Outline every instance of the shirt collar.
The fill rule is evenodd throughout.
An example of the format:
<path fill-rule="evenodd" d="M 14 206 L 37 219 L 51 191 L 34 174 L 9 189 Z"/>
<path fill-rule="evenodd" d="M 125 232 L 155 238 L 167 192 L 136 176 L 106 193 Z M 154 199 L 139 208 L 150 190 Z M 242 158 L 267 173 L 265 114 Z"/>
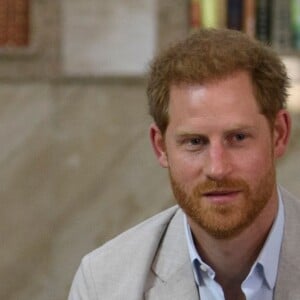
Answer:
<path fill-rule="evenodd" d="M 277 274 L 279 259 L 284 227 L 284 210 L 281 193 L 278 187 L 278 195 L 279 203 L 277 215 L 264 245 L 261 251 L 248 276 L 251 276 L 254 270 L 258 268 L 259 264 L 261 266 L 263 271 L 263 275 L 270 289 L 273 289 L 275 285 Z M 193 270 L 196 281 L 199 286 L 201 280 L 199 272 L 199 266 L 201 270 L 209 271 L 208 272 L 213 279 L 215 277 L 215 273 L 210 266 L 205 263 L 200 256 L 197 251 L 193 240 L 192 233 L 185 214 L 184 215 L 184 220 L 185 232 L 188 248 L 190 259 L 193 266 Z"/>
<path fill-rule="evenodd" d="M 215 273 L 211 267 L 204 262 L 198 253 L 196 249 L 196 247 L 194 243 L 192 234 L 191 229 L 188 223 L 186 215 L 184 213 L 184 222 L 185 232 L 187 243 L 190 259 L 192 263 L 194 276 L 195 279 L 197 284 L 200 285 L 202 281 L 201 278 L 200 272 L 207 271 L 209 271 L 210 275 L 210 277 L 214 278 L 215 277 Z"/>
<path fill-rule="evenodd" d="M 270 289 L 273 289 L 275 285 L 277 274 L 280 253 L 283 235 L 284 225 L 284 210 L 282 198 L 280 190 L 278 188 L 278 195 L 279 203 L 277 216 L 273 224 L 269 234 L 265 243 L 257 259 L 257 264 L 261 265 L 263 269 L 265 278 Z"/>

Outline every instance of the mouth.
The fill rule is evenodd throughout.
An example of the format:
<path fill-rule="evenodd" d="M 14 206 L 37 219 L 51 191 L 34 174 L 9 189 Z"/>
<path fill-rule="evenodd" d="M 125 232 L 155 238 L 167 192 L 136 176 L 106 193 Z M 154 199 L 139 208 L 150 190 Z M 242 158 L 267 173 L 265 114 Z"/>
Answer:
<path fill-rule="evenodd" d="M 234 201 L 236 198 L 242 191 L 240 190 L 227 190 L 223 189 L 225 190 L 215 190 L 206 192 L 201 195 L 210 201 L 210 202 L 217 203 L 226 203 Z"/>

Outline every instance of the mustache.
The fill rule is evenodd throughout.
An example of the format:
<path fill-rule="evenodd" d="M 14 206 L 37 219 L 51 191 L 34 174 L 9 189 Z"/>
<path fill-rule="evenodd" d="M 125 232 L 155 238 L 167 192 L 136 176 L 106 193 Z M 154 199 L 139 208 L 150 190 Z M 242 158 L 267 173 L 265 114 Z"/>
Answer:
<path fill-rule="evenodd" d="M 237 191 L 242 191 L 248 193 L 249 189 L 248 185 L 244 180 L 240 179 L 235 179 L 225 178 L 221 180 L 216 180 L 208 179 L 205 181 L 196 185 L 192 192 L 192 196 L 195 197 L 200 197 L 204 194 L 215 192 Z"/>

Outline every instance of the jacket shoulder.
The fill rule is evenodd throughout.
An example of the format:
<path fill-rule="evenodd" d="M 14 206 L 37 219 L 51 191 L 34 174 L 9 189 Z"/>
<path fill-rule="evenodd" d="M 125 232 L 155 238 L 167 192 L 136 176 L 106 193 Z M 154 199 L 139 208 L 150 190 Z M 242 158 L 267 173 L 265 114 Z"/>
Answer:
<path fill-rule="evenodd" d="M 296 299 L 300 292 L 299 279 L 300 281 L 300 258 L 299 254 L 300 242 L 299 236 L 300 228 L 299 217 L 300 219 L 300 200 L 283 188 L 281 186 L 280 189 L 284 206 L 285 219 L 283 240 L 281 249 L 275 292 L 274 299 Z"/>
<path fill-rule="evenodd" d="M 153 260 L 162 238 L 170 222 L 176 213 L 181 212 L 177 205 L 170 208 L 152 217 L 119 235 L 85 256 L 82 260 L 81 264 L 75 276 L 70 293 L 69 300 L 86 299 L 123 299 L 126 292 L 128 299 L 142 299 L 144 285 Z M 81 295 L 89 295 L 86 298 Z"/>
<path fill-rule="evenodd" d="M 297 226 L 299 226 L 298 217 L 299 219 L 300 213 L 300 199 L 295 196 L 285 189 L 286 188 L 280 187 L 280 190 L 284 206 L 286 218 L 290 221 L 290 219 L 293 219 L 294 222 L 297 222 Z"/>
<path fill-rule="evenodd" d="M 114 254 L 122 254 L 132 250 L 132 248 L 138 249 L 143 248 L 147 245 L 148 246 L 157 239 L 150 237 L 160 237 L 163 233 L 167 226 L 170 221 L 176 213 L 178 209 L 178 206 L 174 206 L 151 217 L 131 228 L 125 231 L 107 242 L 87 255 L 91 260 L 96 260 L 100 257 L 104 256 L 108 254 L 110 256 Z"/>

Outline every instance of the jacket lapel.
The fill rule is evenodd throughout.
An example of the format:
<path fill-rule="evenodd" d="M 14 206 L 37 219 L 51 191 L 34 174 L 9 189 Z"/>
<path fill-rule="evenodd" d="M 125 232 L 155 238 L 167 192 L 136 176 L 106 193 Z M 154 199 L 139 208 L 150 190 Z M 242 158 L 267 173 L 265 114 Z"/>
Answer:
<path fill-rule="evenodd" d="M 183 300 L 181 299 L 188 300 L 198 300 L 199 298 L 198 292 L 193 276 L 190 266 L 186 264 L 165 282 L 160 281 L 152 288 L 146 293 L 145 298 L 147 300 Z"/>
<path fill-rule="evenodd" d="M 163 238 L 152 266 L 152 271 L 155 277 L 152 287 L 147 292 L 145 295 L 145 299 L 150 300 L 165 300 L 169 299 L 176 300 L 199 300 L 198 290 L 194 278 L 185 238 L 183 219 L 183 214 L 181 210 L 178 210 L 177 214 L 173 218 L 168 227 Z"/>

